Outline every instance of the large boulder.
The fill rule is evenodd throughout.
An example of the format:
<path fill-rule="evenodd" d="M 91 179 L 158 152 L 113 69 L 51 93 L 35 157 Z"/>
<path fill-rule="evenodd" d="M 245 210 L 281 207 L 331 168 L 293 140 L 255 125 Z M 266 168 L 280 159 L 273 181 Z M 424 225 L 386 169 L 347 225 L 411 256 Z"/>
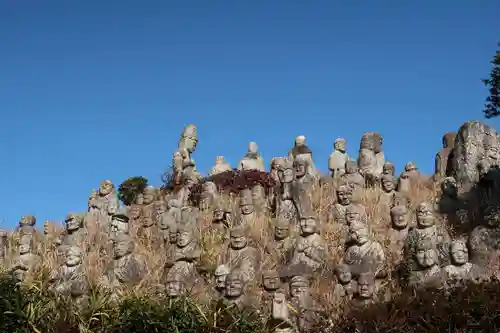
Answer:
<path fill-rule="evenodd" d="M 491 166 L 498 165 L 498 159 L 499 137 L 497 131 L 493 128 L 479 121 L 470 121 L 463 124 L 460 128 L 456 136 L 451 158 L 451 174 L 456 180 L 461 192 L 468 192 L 480 179 L 482 174 L 486 173 Z"/>

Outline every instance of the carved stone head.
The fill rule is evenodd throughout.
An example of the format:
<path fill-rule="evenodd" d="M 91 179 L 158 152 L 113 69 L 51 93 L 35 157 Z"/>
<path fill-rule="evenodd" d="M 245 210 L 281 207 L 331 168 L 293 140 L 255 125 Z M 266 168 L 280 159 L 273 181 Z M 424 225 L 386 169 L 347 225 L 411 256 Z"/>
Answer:
<path fill-rule="evenodd" d="M 233 270 L 226 278 L 226 296 L 231 298 L 235 298 L 239 297 L 243 295 L 244 289 L 244 285 L 242 275 L 240 271 L 238 270 Z"/>
<path fill-rule="evenodd" d="M 218 222 L 222 222 L 224 219 L 225 208 L 222 202 L 223 201 L 218 200 L 215 205 L 213 213 L 213 221 L 217 223 Z"/>
<path fill-rule="evenodd" d="M 395 192 L 393 195 L 392 203 L 391 207 L 398 206 L 404 206 L 408 208 L 410 207 L 410 201 L 408 197 L 403 193 L 399 192 Z"/>
<path fill-rule="evenodd" d="M 144 203 L 144 197 L 142 193 L 138 193 L 136 197 L 134 203 L 137 205 L 143 205 Z"/>
<path fill-rule="evenodd" d="M 120 233 L 113 237 L 113 248 L 115 259 L 118 259 L 132 253 L 134 249 L 135 245 L 133 240 L 129 235 Z"/>
<path fill-rule="evenodd" d="M 274 232 L 274 236 L 275 240 L 283 240 L 287 238 L 289 236 L 290 232 L 290 224 L 289 220 L 285 219 L 278 219 L 278 220 L 275 225 Z"/>
<path fill-rule="evenodd" d="M 278 272 L 275 270 L 268 270 L 263 272 L 262 277 L 262 282 L 263 286 L 266 291 L 274 291 L 280 288 L 280 280 Z"/>
<path fill-rule="evenodd" d="M 467 263 L 469 259 L 468 250 L 467 246 L 465 242 L 460 240 L 456 240 L 451 243 L 450 248 L 450 252 L 452 260 L 454 264 L 454 265 L 459 266 L 463 265 Z"/>
<path fill-rule="evenodd" d="M 33 248 L 34 248 L 33 243 L 33 237 L 30 235 L 22 235 L 19 241 L 19 248 L 18 246 L 19 254 L 22 255 L 27 254 L 32 252 Z"/>
<path fill-rule="evenodd" d="M 391 220 L 393 228 L 399 230 L 404 229 L 408 227 L 408 214 L 409 212 L 407 207 L 405 206 L 394 206 L 390 211 Z"/>
<path fill-rule="evenodd" d="M 192 242 L 194 237 L 193 233 L 194 231 L 192 227 L 187 225 L 178 225 L 177 228 L 177 236 L 176 243 L 179 248 L 183 248 L 187 246 Z"/>
<path fill-rule="evenodd" d="M 335 273 L 340 284 L 346 284 L 352 281 L 352 274 L 350 266 L 346 264 L 340 264 L 336 266 Z"/>
<path fill-rule="evenodd" d="M 258 147 L 257 143 L 252 141 L 253 142 L 249 142 L 248 147 L 248 153 L 253 154 L 257 154 L 258 152 Z"/>
<path fill-rule="evenodd" d="M 416 216 L 417 214 L 417 224 L 419 228 L 426 228 L 435 225 L 436 219 L 436 218 L 433 205 L 429 202 L 421 202 L 417 207 Z"/>
<path fill-rule="evenodd" d="M 411 162 L 406 163 L 405 167 L 405 171 L 407 172 L 414 171 L 418 170 L 415 162 L 413 162 L 409 161 Z"/>
<path fill-rule="evenodd" d="M 240 202 L 239 200 L 240 210 L 243 215 L 248 215 L 253 213 L 254 212 L 254 208 L 251 189 L 244 189 L 240 191 L 239 196 Z"/>
<path fill-rule="evenodd" d="M 456 133 L 454 132 L 447 132 L 449 133 L 445 133 L 442 139 L 442 142 L 443 148 L 454 148 L 455 139 L 456 137 Z"/>
<path fill-rule="evenodd" d="M 375 153 L 379 153 L 382 152 L 383 148 L 383 139 L 380 133 L 376 132 L 373 133 L 374 147 L 374 151 Z"/>
<path fill-rule="evenodd" d="M 70 246 L 67 250 L 65 254 L 65 265 L 68 267 L 72 267 L 77 266 L 82 263 L 83 253 L 81 249 L 77 246 Z"/>
<path fill-rule="evenodd" d="M 197 129 L 195 125 L 194 124 L 190 124 L 185 127 L 181 136 L 179 144 L 179 148 L 183 148 L 190 152 L 190 153 L 195 152 L 198 141 Z"/>
<path fill-rule="evenodd" d="M 395 174 L 395 168 L 394 164 L 388 161 L 386 161 L 383 166 L 383 172 L 381 173 L 394 176 Z"/>
<path fill-rule="evenodd" d="M 298 147 L 303 146 L 305 145 L 306 137 L 304 135 L 300 135 L 295 138 L 295 146 Z"/>
<path fill-rule="evenodd" d="M 293 161 L 287 158 L 283 158 L 283 162 L 280 166 L 278 173 L 279 179 L 281 183 L 289 183 L 293 181 L 294 177 L 294 168 Z"/>
<path fill-rule="evenodd" d="M 370 239 L 370 234 L 368 228 L 365 223 L 356 222 L 354 223 L 353 223 L 349 226 L 349 230 L 351 235 L 351 239 L 355 241 L 357 245 L 361 246 L 362 245 L 366 244 Z"/>
<path fill-rule="evenodd" d="M 458 194 L 458 188 L 456 180 L 452 177 L 445 177 L 441 184 L 441 189 L 444 196 L 451 198 L 457 198 Z"/>
<path fill-rule="evenodd" d="M 66 230 L 69 232 L 73 232 L 83 227 L 83 220 L 84 220 L 82 215 L 75 213 L 70 213 L 66 215 L 65 222 Z"/>
<path fill-rule="evenodd" d="M 357 222 L 365 224 L 367 223 L 367 217 L 366 208 L 361 204 L 354 203 L 354 204 L 349 205 L 346 210 L 345 216 L 347 224 L 350 225 Z"/>
<path fill-rule="evenodd" d="M 340 205 L 346 206 L 350 204 L 351 204 L 353 196 L 353 188 L 348 185 L 341 185 L 337 190 L 336 195 L 337 193 L 337 200 Z"/>
<path fill-rule="evenodd" d="M 374 294 L 375 284 L 375 276 L 373 273 L 365 272 L 366 273 L 361 273 L 358 278 L 357 288 L 357 292 L 360 298 L 367 299 L 372 298 L 373 294 Z"/>
<path fill-rule="evenodd" d="M 230 234 L 230 244 L 231 248 L 237 250 L 245 248 L 247 245 L 247 239 L 246 230 L 242 227 L 236 227 L 231 229 Z"/>
<path fill-rule="evenodd" d="M 356 160 L 347 160 L 345 166 L 345 170 L 346 174 L 354 174 L 358 172 L 359 171 L 358 167 L 357 162 Z"/>
<path fill-rule="evenodd" d="M 295 174 L 295 178 L 302 178 L 307 172 L 309 164 L 309 160 L 305 157 L 307 155 L 298 155 L 295 159 L 294 164 Z"/>
<path fill-rule="evenodd" d="M 215 280 L 216 288 L 220 289 L 224 289 L 226 285 L 226 279 L 230 272 L 230 270 L 227 266 L 223 265 L 219 265 L 215 271 Z"/>
<path fill-rule="evenodd" d="M 300 218 L 300 233 L 302 237 L 306 237 L 310 235 L 314 234 L 318 232 L 318 228 L 316 219 L 314 217 L 310 216 L 311 217 L 304 217 Z"/>
<path fill-rule="evenodd" d="M 308 297 L 309 295 L 309 283 L 308 279 L 302 276 L 295 276 L 291 279 L 290 284 L 290 294 L 292 298 L 299 299 L 303 299 Z"/>
<path fill-rule="evenodd" d="M 438 264 L 438 253 L 434 243 L 431 240 L 425 239 L 418 241 L 415 255 L 417 264 L 421 269 L 427 269 L 434 266 Z"/>
<path fill-rule="evenodd" d="M 26 226 L 34 226 L 36 223 L 36 217 L 32 215 L 24 215 L 21 219 L 19 223 L 19 224 L 21 227 Z"/>
<path fill-rule="evenodd" d="M 111 224 L 112 231 L 118 233 L 128 233 L 129 229 L 129 218 L 125 211 L 119 211 L 112 215 Z"/>
<path fill-rule="evenodd" d="M 395 190 L 396 186 L 396 182 L 394 176 L 389 174 L 384 174 L 381 179 L 382 188 L 385 192 L 389 193 Z"/>
<path fill-rule="evenodd" d="M 171 224 L 168 229 L 169 235 L 168 241 L 169 239 L 170 244 L 177 244 L 177 224 Z"/>
<path fill-rule="evenodd" d="M 99 195 L 101 196 L 105 196 L 113 192 L 114 192 L 115 188 L 113 183 L 109 180 L 102 180 L 99 187 Z"/>
<path fill-rule="evenodd" d="M 151 186 L 149 186 L 145 188 L 143 192 L 143 203 L 144 205 L 148 205 L 154 202 L 156 197 L 156 195 L 157 193 L 155 188 Z"/>
<path fill-rule="evenodd" d="M 184 292 L 184 286 L 182 277 L 179 270 L 174 267 L 172 267 L 167 274 L 165 283 L 166 291 L 166 295 L 169 297 L 176 297 L 180 295 Z"/>
<path fill-rule="evenodd" d="M 344 153 L 346 152 L 346 140 L 343 138 L 337 138 L 334 142 L 334 149 L 339 152 Z"/>

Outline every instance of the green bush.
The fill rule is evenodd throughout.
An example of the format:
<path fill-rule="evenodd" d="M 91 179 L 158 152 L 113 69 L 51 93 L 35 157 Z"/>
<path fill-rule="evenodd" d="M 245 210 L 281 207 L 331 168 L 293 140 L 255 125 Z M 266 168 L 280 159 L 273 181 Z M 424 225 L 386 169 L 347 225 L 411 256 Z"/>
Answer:
<path fill-rule="evenodd" d="M 118 198 L 122 201 L 124 205 L 129 205 L 133 203 L 139 194 L 143 192 L 148 185 L 148 179 L 141 176 L 137 176 L 129 178 L 119 185 L 118 192 Z"/>

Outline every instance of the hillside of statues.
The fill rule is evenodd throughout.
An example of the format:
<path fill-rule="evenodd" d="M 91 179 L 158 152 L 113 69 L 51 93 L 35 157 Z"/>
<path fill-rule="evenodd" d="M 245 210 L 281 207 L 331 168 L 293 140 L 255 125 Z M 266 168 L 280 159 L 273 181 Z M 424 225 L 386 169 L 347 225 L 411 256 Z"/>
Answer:
<path fill-rule="evenodd" d="M 383 138 L 379 132 L 368 132 L 361 137 L 358 152 L 347 152 L 344 138 L 335 139 L 331 156 L 315 156 L 303 136 L 297 136 L 287 155 L 264 162 L 256 142 L 250 142 L 246 153 L 235 167 L 228 164 L 223 156 L 217 156 L 207 178 L 199 176 L 194 159 L 198 140 L 197 127 L 191 124 L 184 128 L 173 156 L 172 171 L 168 186 L 160 188 L 146 187 L 128 207 L 120 203 L 113 183 L 106 179 L 89 195 L 87 212 L 68 212 L 62 227 L 48 221 L 43 224 L 43 232 L 36 228 L 36 216 L 24 215 L 13 232 L 0 231 L 0 264 L 21 283 L 30 283 L 45 272 L 47 288 L 56 294 L 68 296 L 83 308 L 88 300 L 89 286 L 95 285 L 107 290 L 117 299 L 130 293 L 159 294 L 172 299 L 187 295 L 202 304 L 218 301 L 240 308 L 257 309 L 271 319 L 282 332 L 305 329 L 317 309 L 330 311 L 344 305 L 361 306 L 387 300 L 405 288 L 420 290 L 454 288 L 466 282 L 481 283 L 497 278 L 499 272 L 500 228 L 498 173 L 500 138 L 496 130 L 478 121 L 463 123 L 457 132 L 443 134 L 441 149 L 435 153 L 435 173 L 430 176 L 421 174 L 417 165 L 410 161 L 399 176 L 383 149 Z M 329 175 L 319 174 L 315 167 L 316 159 L 328 159 Z"/>

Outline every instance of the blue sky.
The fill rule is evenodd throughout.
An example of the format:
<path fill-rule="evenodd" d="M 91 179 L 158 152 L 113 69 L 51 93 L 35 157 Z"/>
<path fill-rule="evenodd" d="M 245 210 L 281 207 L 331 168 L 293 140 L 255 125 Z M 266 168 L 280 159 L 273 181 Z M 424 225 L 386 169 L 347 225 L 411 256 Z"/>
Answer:
<path fill-rule="evenodd" d="M 425 172 L 432 172 L 435 153 L 440 149 L 442 133 L 457 130 L 464 121 L 483 118 L 481 110 L 487 91 L 479 80 L 488 75 L 496 41 L 500 39 L 500 2 L 496 0 L 468 1 L 260 1 L 6 1 L 0 1 L 0 111 L 2 115 L 0 151 L 2 158 L 0 219 L 5 227 L 13 227 L 23 214 L 36 214 L 39 224 L 48 219 L 60 221 L 68 211 L 85 211 L 89 193 L 103 179 L 111 179 L 117 185 L 130 176 L 143 175 L 154 185 L 159 185 L 161 172 L 170 164 L 182 127 L 191 122 L 198 126 L 199 144 L 194 156 L 200 171 L 206 174 L 217 155 L 224 155 L 233 167 L 245 153 L 249 140 L 258 142 L 267 164 L 272 156 L 285 156 L 296 135 L 306 135 L 318 167 L 324 172 L 335 137 L 346 137 L 350 155 L 356 156 L 360 138 L 364 131 L 379 131 L 383 135 L 387 159 L 395 163 L 399 171 L 406 162 L 412 160 Z"/>

